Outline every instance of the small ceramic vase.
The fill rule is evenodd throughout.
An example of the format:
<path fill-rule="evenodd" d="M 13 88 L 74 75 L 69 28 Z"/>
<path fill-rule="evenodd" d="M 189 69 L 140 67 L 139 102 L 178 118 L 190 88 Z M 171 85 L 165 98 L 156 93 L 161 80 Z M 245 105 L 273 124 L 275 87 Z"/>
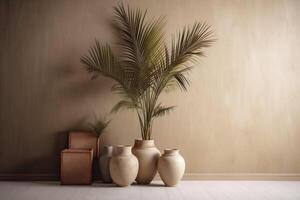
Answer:
<path fill-rule="evenodd" d="M 162 180 L 166 186 L 175 186 L 182 178 L 184 174 L 185 168 L 185 162 L 183 158 L 179 153 L 179 149 L 165 149 L 163 155 L 159 158 L 158 165 L 158 171 Z"/>
<path fill-rule="evenodd" d="M 138 174 L 136 180 L 137 184 L 149 184 L 153 179 L 157 172 L 157 163 L 160 156 L 160 151 L 155 147 L 154 140 L 143 140 L 137 139 L 132 150 L 133 154 L 136 156 L 139 162 L 139 167 Z"/>
<path fill-rule="evenodd" d="M 119 186 L 123 186 L 123 187 L 131 185 L 134 181 L 136 177 L 138 172 L 139 164 L 137 158 L 133 155 L 131 151 L 132 147 L 130 146 L 126 146 L 120 145 L 115 147 L 114 146 L 113 154 L 112 158 L 111 158 L 109 166 L 111 177 L 114 183 L 115 183 Z"/>
<path fill-rule="evenodd" d="M 102 181 L 105 183 L 111 183 L 112 181 L 109 169 L 110 158 L 111 160 L 113 150 L 113 146 L 107 145 L 103 147 L 105 148 L 104 149 L 103 152 L 100 156 L 99 160 L 100 174 L 101 172 Z"/>

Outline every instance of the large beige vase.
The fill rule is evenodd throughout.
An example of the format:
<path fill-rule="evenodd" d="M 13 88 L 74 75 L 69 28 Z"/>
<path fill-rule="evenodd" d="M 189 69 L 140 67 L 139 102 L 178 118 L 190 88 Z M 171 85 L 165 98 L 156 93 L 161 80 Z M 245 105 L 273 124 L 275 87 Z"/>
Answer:
<path fill-rule="evenodd" d="M 133 155 L 131 149 L 133 148 L 130 146 L 126 146 L 120 145 L 115 147 L 113 151 L 113 155 L 110 161 L 109 167 L 110 171 L 110 174 L 113 181 L 115 183 L 119 186 L 123 186 L 123 187 L 131 185 L 134 181 L 136 177 L 138 172 L 139 164 L 137 158 Z"/>
<path fill-rule="evenodd" d="M 159 158 L 158 165 L 158 171 L 162 180 L 166 186 L 175 186 L 182 178 L 184 174 L 185 168 L 185 162 L 183 158 L 179 153 L 179 149 L 166 149 L 165 151 L 164 149 L 164 154 Z"/>
<path fill-rule="evenodd" d="M 160 151 L 155 147 L 154 140 L 143 140 L 137 139 L 139 140 L 135 140 L 135 142 L 134 146 L 132 150 L 133 153 L 137 158 L 139 162 L 139 167 L 138 174 L 136 178 L 136 182 L 139 184 L 149 184 L 153 179 L 157 172 L 157 163 L 160 156 Z"/>

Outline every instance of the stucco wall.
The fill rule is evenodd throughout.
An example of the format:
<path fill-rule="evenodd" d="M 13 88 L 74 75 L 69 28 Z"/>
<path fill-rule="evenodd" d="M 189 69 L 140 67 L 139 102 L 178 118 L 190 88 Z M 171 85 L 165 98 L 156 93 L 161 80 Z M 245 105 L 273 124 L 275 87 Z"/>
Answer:
<path fill-rule="evenodd" d="M 300 1 L 259 0 L 239 1 L 158 0 L 140 1 L 130 1 L 130 5 L 148 9 L 149 17 L 165 15 L 168 23 L 165 29 L 167 39 L 186 24 L 191 24 L 196 20 L 205 21 L 212 25 L 218 40 L 207 52 L 207 56 L 195 68 L 190 75 L 192 83 L 187 93 L 176 92 L 165 94 L 162 99 L 168 105 L 178 105 L 173 113 L 155 122 L 153 133 L 158 148 L 179 148 L 187 163 L 186 173 L 266 173 L 295 174 L 300 173 L 300 58 L 299 54 L 300 50 Z M 113 15 L 112 8 L 118 2 L 101 0 L 27 1 L 7 0 L 0 3 L 0 66 L 0 173 L 39 173 L 44 174 L 59 173 L 59 151 L 66 146 L 67 131 L 81 129 L 96 116 L 108 113 L 119 97 L 109 92 L 113 82 L 102 77 L 92 82 L 79 61 L 81 55 L 85 54 L 96 38 L 105 43 L 111 43 L 115 40 L 110 24 Z M 133 144 L 133 140 L 139 137 L 138 121 L 134 113 L 124 111 L 112 116 L 113 120 L 108 129 L 101 139 L 101 144 Z"/>

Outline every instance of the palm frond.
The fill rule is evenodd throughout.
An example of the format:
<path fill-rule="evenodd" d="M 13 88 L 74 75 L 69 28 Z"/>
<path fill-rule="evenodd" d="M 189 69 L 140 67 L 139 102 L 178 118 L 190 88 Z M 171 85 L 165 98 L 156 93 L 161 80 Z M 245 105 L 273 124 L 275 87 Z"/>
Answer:
<path fill-rule="evenodd" d="M 195 22 L 192 27 L 184 27 L 182 31 L 180 32 L 179 32 L 177 40 L 173 39 L 171 50 L 170 63 L 172 63 L 168 66 L 172 69 L 178 67 L 178 65 L 185 63 L 187 61 L 196 61 L 195 58 L 200 57 L 205 55 L 204 53 L 204 49 L 211 46 L 212 44 L 215 40 L 213 37 L 213 33 L 210 26 L 206 23 Z"/>
<path fill-rule="evenodd" d="M 121 108 L 131 109 L 135 109 L 138 108 L 138 105 L 135 105 L 137 104 L 131 101 L 122 100 L 120 101 L 116 104 L 115 104 L 111 110 L 111 114 L 112 113 L 118 112 Z"/>
<path fill-rule="evenodd" d="M 186 27 L 178 34 L 178 38 L 172 40 L 171 51 L 166 46 L 164 52 L 165 58 L 164 62 L 161 62 L 158 68 L 157 73 L 157 79 L 156 86 L 159 93 L 166 88 L 170 88 L 171 85 L 174 86 L 173 84 L 177 85 L 181 90 L 186 90 L 189 85 L 189 81 L 187 77 L 187 72 L 191 69 L 193 65 L 197 60 L 199 58 L 205 55 L 204 50 L 208 47 L 215 41 L 210 26 L 205 23 L 195 22 L 192 27 Z"/>
<path fill-rule="evenodd" d="M 126 9 L 123 4 L 119 4 L 119 6 L 115 7 L 115 14 L 116 16 L 114 22 L 115 27 L 117 30 L 121 39 L 119 43 L 122 50 L 121 60 L 127 73 L 130 74 L 131 85 L 130 86 L 131 88 L 135 88 L 137 93 L 142 94 L 147 88 L 151 86 L 152 77 L 153 63 L 156 63 L 158 59 L 161 54 L 158 54 L 163 47 L 164 43 L 162 29 L 164 22 L 163 18 L 147 22 L 145 20 L 146 15 L 147 11 L 142 12 L 140 9 L 132 9 L 128 7 Z"/>
<path fill-rule="evenodd" d="M 94 45 L 90 48 L 88 52 L 89 54 L 81 57 L 81 62 L 85 65 L 86 69 L 88 72 L 93 74 L 91 79 L 95 78 L 101 74 L 108 77 L 113 79 L 124 86 L 126 83 L 124 70 L 122 68 L 120 64 L 115 57 L 109 45 L 101 45 L 97 39 Z"/>
<path fill-rule="evenodd" d="M 153 114 L 153 117 L 158 117 L 163 116 L 167 114 L 175 108 L 175 106 L 173 106 L 165 107 L 159 104 L 155 107 Z"/>
<path fill-rule="evenodd" d="M 111 121 L 112 120 L 105 121 L 107 120 L 97 120 L 96 122 L 92 124 L 93 123 L 89 123 L 89 125 L 92 131 L 96 133 L 98 136 L 98 137 L 102 134 L 103 134 L 104 131 Z"/>

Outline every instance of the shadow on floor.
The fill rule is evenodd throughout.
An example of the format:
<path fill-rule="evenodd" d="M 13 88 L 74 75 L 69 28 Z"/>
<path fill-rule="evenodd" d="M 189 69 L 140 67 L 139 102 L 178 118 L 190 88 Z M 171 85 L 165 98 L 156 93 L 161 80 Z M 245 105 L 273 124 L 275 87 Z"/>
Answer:
<path fill-rule="evenodd" d="M 141 187 L 162 187 L 166 186 L 162 183 L 160 183 L 154 182 L 156 183 L 152 183 L 147 185 L 140 185 L 136 183 L 131 184 L 134 186 Z"/>
<path fill-rule="evenodd" d="M 33 181 L 30 183 L 43 186 L 53 186 L 70 187 L 68 186 L 77 187 L 93 187 L 93 188 L 97 187 L 114 188 L 120 188 L 120 187 L 113 183 L 109 184 L 101 182 L 93 182 L 93 184 L 91 185 L 61 185 L 60 182 L 56 181 Z M 163 183 L 159 183 L 155 182 L 148 185 L 141 185 L 134 183 L 130 186 L 139 187 L 164 187 L 164 185 Z"/>

